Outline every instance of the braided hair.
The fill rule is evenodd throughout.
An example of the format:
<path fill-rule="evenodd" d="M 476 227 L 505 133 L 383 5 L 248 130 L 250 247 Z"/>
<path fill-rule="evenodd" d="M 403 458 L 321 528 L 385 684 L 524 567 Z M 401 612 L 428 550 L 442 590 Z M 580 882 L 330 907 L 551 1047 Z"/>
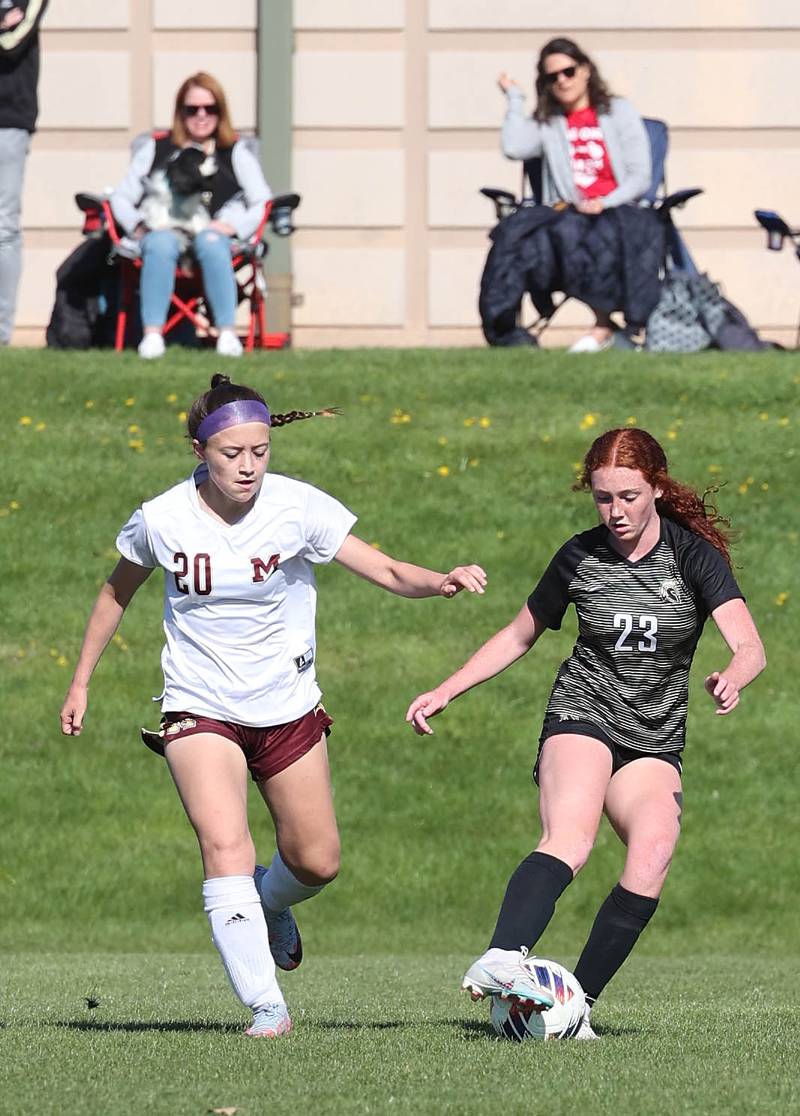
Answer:
<path fill-rule="evenodd" d="M 592 472 L 603 467 L 621 467 L 639 471 L 653 488 L 659 488 L 663 494 L 654 501 L 657 512 L 705 539 L 720 552 L 729 566 L 731 566 L 729 520 L 721 516 L 714 505 L 707 500 L 717 489 L 709 489 L 701 496 L 692 488 L 677 481 L 669 475 L 667 459 L 662 447 L 647 431 L 636 428 L 618 428 L 606 432 L 594 441 L 585 457 L 581 473 L 574 487 L 575 490 L 590 490 Z"/>
<path fill-rule="evenodd" d="M 228 403 L 246 400 L 260 402 L 266 406 L 266 402 L 261 394 L 254 389 L 247 386 L 232 383 L 229 377 L 218 372 L 212 376 L 210 389 L 198 397 L 191 405 L 187 418 L 187 429 L 189 438 L 194 441 L 201 423 L 206 416 Z M 341 413 L 340 408 L 327 408 L 320 410 L 308 411 L 294 410 L 281 414 L 270 414 L 270 424 L 271 428 L 284 426 L 292 422 L 317 417 L 333 417 Z"/>

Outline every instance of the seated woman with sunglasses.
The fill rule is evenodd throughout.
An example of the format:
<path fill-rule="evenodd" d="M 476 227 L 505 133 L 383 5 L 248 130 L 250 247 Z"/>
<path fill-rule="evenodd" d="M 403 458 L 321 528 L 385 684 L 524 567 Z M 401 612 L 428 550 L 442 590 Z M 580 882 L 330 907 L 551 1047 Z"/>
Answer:
<path fill-rule="evenodd" d="M 570 39 L 556 38 L 545 44 L 538 59 L 536 83 L 537 104 L 532 118 L 524 115 L 524 93 L 518 82 L 501 73 L 498 84 L 509 100 L 502 128 L 502 149 L 507 158 L 525 160 L 540 156 L 542 163 L 542 203 L 549 206 L 567 203 L 585 215 L 598 215 L 607 209 L 636 202 L 650 187 L 652 173 L 649 140 L 641 117 L 628 100 L 611 95 L 594 62 Z M 571 347 L 571 352 L 596 352 L 612 344 L 613 326 L 607 312 L 592 308 L 597 319 L 594 328 Z"/>
<path fill-rule="evenodd" d="M 192 238 L 192 250 L 202 270 L 205 291 L 218 333 L 217 351 L 221 356 L 240 357 L 243 348 L 234 328 L 238 294 L 232 266 L 231 237 L 246 241 L 256 231 L 271 193 L 256 157 L 234 133 L 223 88 L 210 74 L 199 72 L 188 77 L 177 91 L 172 130 L 162 137 L 152 137 L 137 149 L 125 178 L 111 197 L 111 208 L 118 223 L 130 235 L 141 241 L 142 267 L 140 289 L 144 335 L 139 347 L 139 355 L 150 360 L 164 355 L 163 329 L 168 313 L 177 264 L 186 240 L 171 228 L 148 228 L 143 205 L 145 181 L 168 164 L 182 148 L 197 147 L 214 158 L 216 169 L 204 181 L 202 200 L 212 220 Z"/>

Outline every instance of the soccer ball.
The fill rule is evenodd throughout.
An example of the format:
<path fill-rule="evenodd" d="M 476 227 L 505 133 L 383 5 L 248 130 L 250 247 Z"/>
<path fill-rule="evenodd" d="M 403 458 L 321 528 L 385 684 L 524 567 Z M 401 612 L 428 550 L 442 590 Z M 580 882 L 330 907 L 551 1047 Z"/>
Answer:
<path fill-rule="evenodd" d="M 554 961 L 530 956 L 523 963 L 537 983 L 551 991 L 555 1000 L 554 1006 L 544 1011 L 537 1011 L 533 1003 L 501 998 L 496 995 L 491 998 L 490 1016 L 493 1027 L 498 1036 L 519 1042 L 528 1039 L 542 1040 L 572 1038 L 579 1031 L 585 1008 L 585 995 L 579 983 L 573 974 Z"/>

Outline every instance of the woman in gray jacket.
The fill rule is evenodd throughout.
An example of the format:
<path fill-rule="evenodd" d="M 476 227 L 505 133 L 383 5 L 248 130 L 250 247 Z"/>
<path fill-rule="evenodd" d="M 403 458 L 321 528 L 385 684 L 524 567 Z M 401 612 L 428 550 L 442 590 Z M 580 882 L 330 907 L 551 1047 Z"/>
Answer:
<path fill-rule="evenodd" d="M 651 187 L 651 162 L 649 142 L 642 119 L 630 102 L 611 94 L 593 61 L 571 40 L 559 37 L 545 44 L 538 59 L 536 83 L 537 105 L 532 118 L 524 114 L 525 95 L 520 85 L 503 72 L 498 84 L 509 100 L 502 128 L 502 152 L 510 159 L 542 158 L 542 204 L 571 205 L 582 214 L 595 215 L 618 205 L 633 204 Z M 572 346 L 571 352 L 597 352 L 612 344 L 613 326 L 608 313 L 592 308 L 597 321 L 591 331 Z"/>

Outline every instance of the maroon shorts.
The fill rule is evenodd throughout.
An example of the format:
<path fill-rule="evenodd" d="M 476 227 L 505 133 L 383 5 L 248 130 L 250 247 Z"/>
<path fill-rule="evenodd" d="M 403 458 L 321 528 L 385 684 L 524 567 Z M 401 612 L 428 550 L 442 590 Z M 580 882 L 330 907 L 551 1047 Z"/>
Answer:
<path fill-rule="evenodd" d="M 323 733 L 327 736 L 333 721 L 320 703 L 305 715 L 289 723 L 263 727 L 251 727 L 185 712 L 168 712 L 163 714 L 159 731 L 141 730 L 142 741 L 152 750 L 163 756 L 165 744 L 172 740 L 203 733 L 212 733 L 230 740 L 238 745 L 244 754 L 252 778 L 256 781 L 263 781 L 283 771 L 311 749 L 320 739 Z"/>

